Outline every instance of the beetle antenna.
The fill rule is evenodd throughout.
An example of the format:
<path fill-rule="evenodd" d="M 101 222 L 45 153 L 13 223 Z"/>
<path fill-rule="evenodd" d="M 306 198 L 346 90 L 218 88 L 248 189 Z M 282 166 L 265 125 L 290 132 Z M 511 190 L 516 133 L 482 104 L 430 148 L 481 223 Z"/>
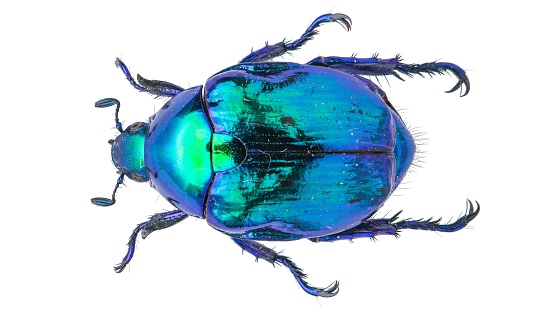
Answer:
<path fill-rule="evenodd" d="M 116 105 L 115 118 L 116 127 L 121 133 L 123 132 L 122 125 L 119 119 L 118 115 L 120 107 L 120 103 L 117 99 L 113 98 L 107 98 L 99 100 L 95 103 L 95 107 L 102 108 L 109 107 L 115 105 Z"/>
<path fill-rule="evenodd" d="M 91 201 L 94 205 L 101 206 L 110 206 L 114 204 L 115 204 L 116 200 L 115 199 L 115 195 L 120 185 L 123 184 L 124 177 L 124 173 L 121 173 L 118 179 L 114 189 L 112 193 L 111 199 L 102 197 L 96 197 L 91 199 Z"/>

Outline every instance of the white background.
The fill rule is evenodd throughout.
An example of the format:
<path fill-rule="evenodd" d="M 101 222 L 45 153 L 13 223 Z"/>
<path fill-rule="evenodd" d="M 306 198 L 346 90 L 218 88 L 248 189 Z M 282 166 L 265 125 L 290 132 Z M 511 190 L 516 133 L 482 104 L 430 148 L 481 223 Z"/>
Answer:
<path fill-rule="evenodd" d="M 0 7 L 0 76 L 3 138 L 0 153 L 3 177 L 0 217 L 0 310 L 5 311 L 315 311 L 383 310 L 392 311 L 550 310 L 553 286 L 552 225 L 553 212 L 552 153 L 552 17 L 542 1 L 511 2 L 457 1 L 322 1 L 195 1 L 131 1 L 123 4 L 112 1 L 47 1 L 5 2 Z M 233 64 L 262 43 L 297 38 L 317 16 L 330 12 L 349 14 L 354 24 L 349 34 L 338 25 L 324 25 L 318 38 L 284 60 L 302 63 L 320 55 L 371 57 L 375 51 L 385 58 L 401 53 L 408 64 L 439 60 L 456 63 L 466 69 L 472 83 L 468 97 L 442 93 L 455 83 L 454 77 L 416 78 L 402 82 L 390 77 L 390 88 L 382 78 L 383 88 L 411 126 L 424 133 L 424 161 L 380 211 L 381 215 L 403 210 L 402 217 L 457 217 L 464 211 L 466 198 L 479 200 L 483 211 L 468 228 L 452 234 L 405 230 L 401 238 L 383 237 L 376 243 L 367 240 L 314 244 L 307 241 L 267 244 L 283 251 L 308 273 L 310 284 L 325 286 L 338 278 L 342 291 L 333 299 L 317 299 L 304 293 L 286 269 L 258 262 L 201 220 L 190 219 L 141 241 L 133 263 L 120 275 L 110 269 L 124 256 L 126 241 L 135 225 L 154 213 L 173 208 L 146 184 L 128 183 L 118 191 L 116 206 L 104 208 L 90 204 L 90 197 L 109 196 L 118 177 L 110 160 L 108 140 L 116 135 L 113 109 L 94 109 L 94 102 L 105 97 L 117 97 L 122 103 L 120 115 L 125 125 L 148 119 L 164 102 L 133 90 L 112 62 L 121 56 L 135 74 L 176 83 L 184 87 L 203 84 L 208 76 Z"/>

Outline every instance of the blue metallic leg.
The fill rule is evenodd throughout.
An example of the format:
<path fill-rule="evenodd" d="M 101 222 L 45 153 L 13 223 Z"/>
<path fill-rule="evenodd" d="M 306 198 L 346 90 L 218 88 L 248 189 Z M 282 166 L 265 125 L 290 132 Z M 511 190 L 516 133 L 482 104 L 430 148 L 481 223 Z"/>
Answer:
<path fill-rule="evenodd" d="M 114 272 L 121 273 L 133 257 L 136 246 L 136 242 L 139 232 L 140 232 L 143 239 L 145 238 L 154 231 L 164 229 L 172 226 L 182 221 L 188 217 L 188 215 L 180 210 L 174 210 L 169 212 L 159 213 L 151 216 L 150 220 L 139 224 L 137 226 L 133 231 L 129 239 L 128 246 L 128 250 L 121 263 L 120 263 L 114 267 Z"/>
<path fill-rule="evenodd" d="M 153 80 L 149 80 L 144 78 L 139 74 L 137 74 L 138 83 L 135 81 L 126 65 L 117 57 L 115 63 L 116 67 L 120 68 L 128 80 L 134 88 L 142 92 L 147 92 L 153 95 L 159 96 L 172 97 L 180 93 L 185 90 L 181 87 L 171 83 L 164 81 Z"/>
<path fill-rule="evenodd" d="M 444 92 L 450 93 L 460 89 L 461 96 L 466 96 L 470 89 L 470 85 L 469 80 L 464 70 L 455 64 L 440 62 L 434 62 L 419 64 L 402 64 L 400 56 L 389 59 L 379 59 L 376 54 L 373 58 L 340 57 L 317 57 L 306 64 L 310 65 L 328 67 L 358 75 L 368 75 L 373 76 L 392 75 L 401 80 L 405 80 L 398 74 L 400 73 L 411 77 L 415 74 L 422 76 L 423 72 L 432 76 L 437 73 L 441 75 L 447 72 L 451 72 L 457 77 L 458 81 L 453 88 Z M 465 84 L 465 93 L 460 88 Z"/>
<path fill-rule="evenodd" d="M 395 222 L 398 218 L 399 212 L 390 219 L 369 219 L 354 228 L 332 235 L 309 239 L 314 242 L 328 242 L 340 240 L 352 240 L 357 238 L 366 237 L 373 239 L 378 235 L 393 235 L 398 237 L 401 229 L 411 229 L 426 230 L 442 232 L 452 232 L 457 231 L 463 228 L 478 215 L 481 206 L 476 202 L 477 206 L 475 210 L 471 201 L 467 200 L 468 207 L 466 213 L 454 222 L 446 224 L 438 224 L 442 219 L 435 220 L 429 219 L 424 221 L 420 220 L 404 220 Z"/>
<path fill-rule="evenodd" d="M 309 294 L 314 296 L 327 297 L 335 296 L 338 292 L 339 288 L 339 284 L 337 280 L 326 288 L 319 288 L 312 286 L 305 281 L 306 275 L 301 268 L 300 268 L 289 258 L 279 254 L 273 250 L 255 241 L 232 238 L 232 240 L 244 250 L 256 257 L 256 261 L 260 258 L 267 261 L 273 265 L 275 265 L 275 263 L 283 265 L 289 269 L 303 290 Z"/>
<path fill-rule="evenodd" d="M 298 49 L 304 45 L 307 42 L 312 39 L 318 34 L 317 27 L 324 23 L 331 22 L 336 22 L 345 28 L 348 32 L 351 27 L 351 20 L 347 15 L 338 13 L 339 14 L 326 14 L 319 17 L 311 24 L 300 38 L 294 41 L 284 41 L 271 45 L 266 44 L 266 46 L 258 50 L 252 52 L 240 61 L 239 63 L 252 62 L 263 62 Z"/>

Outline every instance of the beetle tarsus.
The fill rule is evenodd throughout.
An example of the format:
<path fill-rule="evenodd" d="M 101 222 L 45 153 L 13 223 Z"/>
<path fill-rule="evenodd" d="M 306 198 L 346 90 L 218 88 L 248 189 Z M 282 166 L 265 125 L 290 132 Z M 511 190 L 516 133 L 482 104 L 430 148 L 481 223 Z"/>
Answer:
<path fill-rule="evenodd" d="M 126 78 L 133 87 L 137 90 L 143 92 L 148 92 L 148 90 L 144 87 L 137 83 L 133 77 L 132 76 L 128 68 L 124 62 L 120 59 L 116 58 L 115 64 L 117 68 L 121 69 Z"/>
<path fill-rule="evenodd" d="M 291 259 L 285 256 L 278 255 L 274 262 L 276 262 L 283 265 L 289 269 L 303 290 L 307 292 L 308 294 L 319 297 L 332 297 L 338 294 L 339 288 L 339 282 L 335 281 L 331 284 L 325 288 L 321 288 L 315 287 L 306 282 L 305 278 L 307 277 L 307 274 L 303 273 L 303 270 L 296 265 Z"/>
<path fill-rule="evenodd" d="M 279 254 L 272 249 L 267 247 L 264 245 L 255 241 L 232 238 L 235 243 L 241 247 L 243 251 L 246 251 L 251 254 L 257 259 L 262 259 L 274 265 L 276 263 L 284 266 L 288 268 L 303 290 L 311 295 L 321 297 L 331 297 L 337 294 L 339 290 L 339 283 L 336 281 L 330 285 L 324 288 L 315 287 L 309 284 L 305 279 L 307 276 L 290 258 Z"/>
<path fill-rule="evenodd" d="M 300 48 L 306 43 L 314 38 L 319 33 L 316 29 L 322 24 L 330 22 L 335 22 L 342 26 L 345 30 L 349 31 L 351 28 L 352 21 L 347 15 L 339 13 L 334 14 L 326 14 L 321 16 L 314 20 L 298 40 L 290 41 L 286 41 L 284 40 L 275 44 L 270 45 L 266 42 L 265 46 L 262 48 L 252 52 L 241 60 L 239 63 L 252 62 L 264 62 L 283 55 Z"/>
<path fill-rule="evenodd" d="M 451 223 L 444 224 L 440 224 L 441 218 L 434 220 L 430 218 L 426 220 L 421 219 L 415 220 L 408 219 L 397 221 L 399 216 L 400 212 L 396 213 L 392 218 L 374 219 L 370 218 L 358 225 L 348 230 L 336 234 L 309 239 L 313 242 L 330 242 L 340 240 L 350 240 L 365 237 L 375 240 L 377 235 L 393 235 L 397 238 L 401 230 L 405 229 L 424 230 L 443 232 L 454 232 L 464 228 L 477 216 L 480 211 L 480 205 L 476 200 L 476 209 L 471 201 L 467 200 L 467 206 L 466 213 L 455 221 Z"/>
<path fill-rule="evenodd" d="M 422 75 L 422 73 L 426 73 L 431 76 L 434 74 L 439 74 L 441 75 L 448 71 L 455 75 L 457 77 L 458 81 L 453 88 L 444 92 L 450 93 L 455 91 L 465 85 L 465 92 L 461 91 L 460 96 L 462 97 L 468 94 L 470 90 L 470 83 L 468 78 L 464 70 L 456 64 L 443 62 L 429 62 L 431 63 L 415 64 L 409 64 L 399 63 L 394 70 L 413 78 L 413 74 L 417 74 Z"/>
<path fill-rule="evenodd" d="M 129 238 L 128 245 L 127 243 L 128 249 L 128 250 L 126 254 L 120 263 L 114 266 L 114 271 L 117 273 L 121 273 L 132 259 L 133 258 L 136 246 L 136 242 L 139 232 L 150 223 L 148 222 L 145 222 L 138 224 L 134 230 Z"/>
<path fill-rule="evenodd" d="M 443 224 L 438 224 L 441 220 L 440 218 L 436 220 L 429 219 L 424 221 L 422 219 L 416 220 L 404 220 L 397 222 L 393 224 L 397 230 L 404 229 L 411 229 L 426 230 L 442 232 L 454 232 L 462 229 L 468 225 L 480 212 L 480 204 L 475 200 L 476 205 L 475 209 L 473 203 L 469 200 L 467 200 L 467 206 L 466 213 L 459 218 L 455 221 L 451 223 Z"/>
<path fill-rule="evenodd" d="M 399 54 L 395 58 L 385 59 L 380 59 L 375 55 L 370 58 L 342 57 L 317 57 L 306 64 L 310 65 L 328 67 L 346 72 L 351 74 L 358 75 L 381 76 L 392 75 L 403 81 L 405 80 L 398 73 L 405 75 L 411 78 L 416 74 L 421 76 L 425 73 L 431 76 L 437 74 L 441 75 L 447 72 L 453 73 L 458 79 L 456 85 L 446 93 L 453 92 L 465 85 L 465 92 L 461 92 L 462 97 L 468 94 L 470 87 L 469 80 L 464 70 L 460 67 L 452 63 L 434 62 L 419 64 L 409 64 L 401 63 L 401 58 Z"/>

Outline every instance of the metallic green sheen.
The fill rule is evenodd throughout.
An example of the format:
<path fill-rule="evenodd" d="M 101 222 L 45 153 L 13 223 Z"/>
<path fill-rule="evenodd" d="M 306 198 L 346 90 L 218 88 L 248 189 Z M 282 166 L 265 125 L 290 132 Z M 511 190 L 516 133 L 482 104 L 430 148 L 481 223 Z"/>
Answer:
<path fill-rule="evenodd" d="M 231 134 L 243 140 L 248 150 L 279 151 L 287 150 L 322 151 L 392 151 L 394 147 L 394 120 L 387 105 L 363 83 L 354 76 L 333 69 L 288 63 L 272 63 L 265 66 L 280 66 L 272 73 L 269 68 L 264 72 L 239 65 L 237 69 L 221 73 L 211 78 L 206 85 L 206 102 L 215 132 Z"/>
<path fill-rule="evenodd" d="M 250 154 L 246 161 L 238 168 L 225 173 L 218 173 L 211 188 L 207 211 L 207 220 L 211 225 L 232 235 L 253 239 L 280 240 L 322 236 L 328 233 L 336 233 L 355 226 L 377 207 L 381 205 L 388 196 L 392 188 L 394 173 L 394 157 L 389 154 L 323 154 L 315 155 L 283 154 L 267 155 L 259 154 Z M 273 230 L 267 234 L 268 228 Z"/>
<path fill-rule="evenodd" d="M 172 99 L 155 115 L 151 117 L 150 131 L 146 140 L 145 150 L 146 158 L 146 165 L 153 187 L 176 207 L 193 216 L 203 217 L 203 206 L 205 193 L 213 173 L 211 159 L 211 142 L 212 130 L 202 108 L 201 93 L 201 87 L 197 87 L 185 91 Z"/>
<path fill-rule="evenodd" d="M 212 137 L 212 163 L 214 172 L 222 172 L 231 170 L 242 163 L 247 155 L 245 146 L 240 140 L 232 136 L 224 134 L 214 133 Z"/>
<path fill-rule="evenodd" d="M 354 76 L 333 69 L 288 63 L 270 63 L 266 64 L 239 64 L 208 79 L 205 89 L 206 108 L 215 132 L 227 134 L 237 138 L 245 145 L 248 155 L 241 165 L 227 172 L 216 172 L 207 196 L 206 217 L 209 224 L 235 237 L 269 240 L 282 240 L 321 236 L 346 230 L 358 224 L 383 204 L 394 188 L 397 174 L 394 152 L 397 135 L 397 127 L 391 109 L 360 80 Z"/>

